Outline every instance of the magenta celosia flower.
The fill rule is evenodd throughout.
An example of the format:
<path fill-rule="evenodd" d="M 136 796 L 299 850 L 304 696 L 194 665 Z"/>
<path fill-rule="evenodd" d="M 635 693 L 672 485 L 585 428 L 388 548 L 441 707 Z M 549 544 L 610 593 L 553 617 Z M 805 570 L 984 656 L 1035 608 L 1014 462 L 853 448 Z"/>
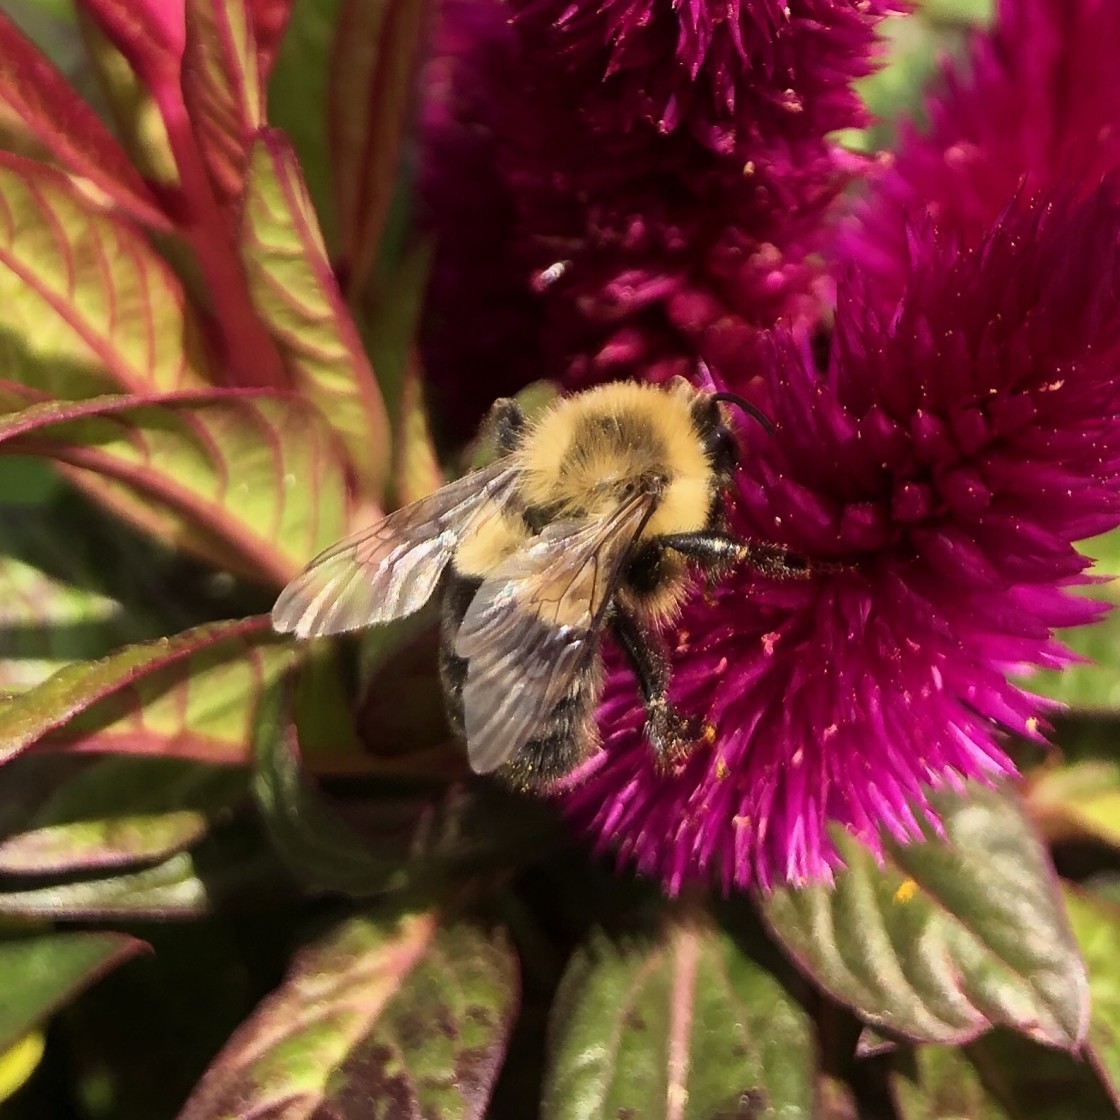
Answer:
<path fill-rule="evenodd" d="M 973 245 L 1019 189 L 1031 192 L 1056 186 L 1087 192 L 1120 163 L 1120 83 L 1116 79 L 1116 49 L 1120 39 L 1120 5 L 1110 0 L 999 0 L 992 30 L 977 33 L 967 62 L 944 71 L 939 87 L 926 103 L 927 126 L 905 125 L 899 144 L 853 222 L 842 233 L 840 250 L 874 280 L 885 300 L 895 299 L 905 282 L 907 227 L 925 215 L 945 233 L 953 232 Z"/>
<path fill-rule="evenodd" d="M 443 408 L 467 426 L 476 420 L 487 399 L 533 377 L 550 377 L 574 388 L 613 378 L 636 376 L 656 380 L 695 371 L 699 360 L 717 361 L 729 345 L 750 347 L 758 330 L 816 316 L 818 265 L 811 254 L 822 245 L 823 215 L 848 178 L 847 160 L 826 140 L 829 132 L 862 119 L 848 83 L 870 65 L 875 24 L 888 2 L 803 0 L 782 17 L 770 2 L 737 8 L 738 30 L 696 6 L 688 17 L 705 26 L 692 80 L 678 61 L 657 54 L 666 26 L 678 24 L 682 8 L 632 9 L 633 33 L 603 32 L 625 57 L 604 83 L 566 49 L 576 26 L 600 17 L 567 9 L 554 36 L 543 8 L 510 9 L 494 0 L 453 0 L 443 10 L 443 24 L 426 84 L 423 189 L 437 241 L 425 352 L 430 379 Z M 708 88 L 686 104 L 678 92 L 672 129 L 647 118 L 636 90 L 654 90 L 670 74 L 678 85 Z M 717 87 L 728 81 L 737 92 L 717 98 L 729 142 L 714 142 L 714 124 L 702 121 Z M 653 30 L 642 79 L 643 26 Z M 617 27 L 618 9 L 604 18 Z"/>
<path fill-rule="evenodd" d="M 814 143 L 827 133 L 862 121 L 862 107 L 851 87 L 852 80 L 870 70 L 874 19 L 901 5 L 893 0 L 687 0 L 681 3 L 647 0 L 512 0 L 517 22 L 532 51 L 561 59 L 574 85 L 589 91 L 580 104 L 581 115 L 594 126 L 608 125 L 621 131 L 649 123 L 665 134 L 685 128 L 704 145 L 724 154 L 739 154 L 808 137 Z"/>
<path fill-rule="evenodd" d="M 903 838 L 917 835 L 927 786 L 1013 771 L 999 741 L 1003 730 L 1038 737 L 1040 702 L 1006 677 L 1025 664 L 1058 665 L 1069 658 L 1051 630 L 1092 619 L 1098 608 L 1069 591 L 1087 565 L 1071 543 L 1120 522 L 1120 210 L 1108 183 L 1080 205 L 1064 200 L 1016 204 L 975 247 L 960 247 L 927 224 L 912 232 L 905 293 L 895 314 L 880 307 L 856 278 L 841 284 L 830 366 L 818 373 L 806 348 L 782 333 L 763 367 L 775 438 L 754 440 L 744 466 L 739 505 L 743 531 L 850 567 L 803 584 L 774 585 L 740 574 L 688 609 L 675 636 L 675 697 L 681 709 L 711 719 L 718 735 L 671 775 L 657 774 L 641 732 L 642 716 L 630 675 L 613 672 L 601 716 L 606 746 L 567 797 L 568 811 L 602 840 L 676 888 L 691 877 L 710 873 L 725 886 L 827 878 L 837 859 L 827 827 L 837 821 L 876 849 L 880 826 Z"/>
<path fill-rule="evenodd" d="M 730 387 L 764 403 L 779 427 L 774 439 L 752 441 L 737 510 L 741 530 L 841 566 L 804 584 L 773 585 L 742 572 L 691 606 L 672 637 L 678 707 L 715 724 L 717 736 L 668 776 L 654 770 L 633 679 L 622 667 L 612 673 L 601 715 L 605 747 L 563 797 L 574 820 L 676 890 L 686 879 L 711 874 L 726 886 L 826 878 L 838 859 L 828 829 L 839 823 L 877 849 L 882 826 L 903 839 L 917 835 L 929 785 L 1013 772 L 1000 740 L 1007 731 L 1039 737 L 1041 703 L 1007 678 L 1023 665 L 1062 665 L 1068 656 L 1052 630 L 1092 619 L 1098 608 L 1070 592 L 1085 568 L 1072 543 L 1120 521 L 1116 364 L 1120 356 L 1116 195 L 1111 133 L 1090 141 L 1115 115 L 1099 42 L 1109 37 L 1099 0 L 1003 0 L 1001 28 L 979 40 L 970 79 L 948 79 L 927 140 L 912 131 L 829 261 L 815 260 L 831 203 L 850 173 L 825 132 L 859 120 L 847 81 L 868 67 L 874 22 L 890 4 L 791 3 L 786 24 L 774 4 L 741 5 L 721 24 L 699 8 L 457 1 L 449 5 L 427 111 L 426 193 L 444 235 L 434 274 L 429 370 L 446 397 L 486 399 L 539 375 L 575 388 L 612 377 L 664 378 L 710 365 Z M 829 367 L 816 368 L 817 329 L 834 309 Z M 1062 71 L 1061 51 L 1073 41 L 1090 53 L 1075 79 Z M 780 112 L 782 89 L 795 91 L 799 113 Z M 833 276 L 841 279 L 835 309 L 826 305 Z"/>

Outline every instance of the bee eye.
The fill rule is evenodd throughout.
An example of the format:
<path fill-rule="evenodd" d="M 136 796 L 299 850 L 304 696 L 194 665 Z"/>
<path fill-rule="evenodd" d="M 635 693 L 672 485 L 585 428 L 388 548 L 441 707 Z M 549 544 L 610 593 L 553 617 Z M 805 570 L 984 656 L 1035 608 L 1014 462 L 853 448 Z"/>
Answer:
<path fill-rule="evenodd" d="M 732 474 L 738 466 L 739 458 L 739 449 L 736 439 L 728 429 L 723 427 L 717 427 L 710 435 L 707 441 L 707 449 L 709 457 L 717 473 L 724 474 Z"/>

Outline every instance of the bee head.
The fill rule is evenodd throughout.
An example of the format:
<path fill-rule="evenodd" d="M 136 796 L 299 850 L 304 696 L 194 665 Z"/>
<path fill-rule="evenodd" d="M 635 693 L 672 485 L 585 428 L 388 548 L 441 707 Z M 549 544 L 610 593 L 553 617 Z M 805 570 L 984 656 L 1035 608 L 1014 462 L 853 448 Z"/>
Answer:
<path fill-rule="evenodd" d="M 756 420 L 771 435 L 774 429 L 769 419 L 755 405 L 732 393 L 720 392 L 698 396 L 693 408 L 693 418 L 708 458 L 720 484 L 729 484 L 739 464 L 741 447 L 720 404 L 724 402 L 734 405 Z"/>

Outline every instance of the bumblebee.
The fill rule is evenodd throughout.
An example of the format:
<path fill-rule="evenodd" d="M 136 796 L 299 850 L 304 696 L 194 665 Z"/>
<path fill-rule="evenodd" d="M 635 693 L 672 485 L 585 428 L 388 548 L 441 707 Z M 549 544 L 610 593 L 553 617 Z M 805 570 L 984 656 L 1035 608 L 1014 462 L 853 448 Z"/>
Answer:
<path fill-rule="evenodd" d="M 659 764 L 669 766 L 703 736 L 699 725 L 679 716 L 668 701 L 668 661 L 657 631 L 679 611 L 692 586 L 690 565 L 714 579 L 740 561 L 774 577 L 804 577 L 809 563 L 778 546 L 744 540 L 727 532 L 725 495 L 733 483 L 740 453 L 725 406 L 735 404 L 770 430 L 764 414 L 737 396 L 700 390 L 679 377 L 666 385 L 611 383 L 562 399 L 531 424 L 513 400 L 497 401 L 489 419 L 501 457 L 326 550 L 285 588 L 271 613 L 275 629 L 306 639 L 382 624 L 412 614 L 437 594 L 441 605 L 440 673 L 450 722 L 476 773 L 494 774 L 516 788 L 545 788 L 569 774 L 599 747 L 595 713 L 602 686 L 601 637 L 609 630 L 633 668 L 646 712 L 646 736 Z"/>

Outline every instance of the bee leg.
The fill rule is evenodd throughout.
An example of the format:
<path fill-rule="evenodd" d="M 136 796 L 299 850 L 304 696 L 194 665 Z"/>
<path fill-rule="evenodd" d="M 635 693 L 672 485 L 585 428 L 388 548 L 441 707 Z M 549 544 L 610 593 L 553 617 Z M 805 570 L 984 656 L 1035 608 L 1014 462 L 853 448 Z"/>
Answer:
<path fill-rule="evenodd" d="M 660 766 L 666 767 L 688 754 L 696 741 L 702 737 L 703 729 L 677 713 L 668 699 L 667 690 L 669 679 L 668 659 L 660 640 L 645 630 L 625 611 L 616 607 L 612 620 L 612 629 L 635 674 L 646 712 L 646 735 Z"/>
<path fill-rule="evenodd" d="M 832 570 L 830 565 L 816 566 L 808 559 L 779 545 L 753 541 L 721 532 L 699 531 L 676 534 L 668 534 L 657 538 L 658 543 L 696 560 L 710 570 L 722 571 L 737 563 L 745 563 L 762 574 L 779 579 L 809 579 L 820 569 Z"/>
<path fill-rule="evenodd" d="M 485 420 L 485 426 L 492 435 L 499 455 L 504 456 L 516 451 L 523 439 L 527 424 L 525 415 L 519 404 L 513 398 L 499 398 L 492 406 Z"/>

